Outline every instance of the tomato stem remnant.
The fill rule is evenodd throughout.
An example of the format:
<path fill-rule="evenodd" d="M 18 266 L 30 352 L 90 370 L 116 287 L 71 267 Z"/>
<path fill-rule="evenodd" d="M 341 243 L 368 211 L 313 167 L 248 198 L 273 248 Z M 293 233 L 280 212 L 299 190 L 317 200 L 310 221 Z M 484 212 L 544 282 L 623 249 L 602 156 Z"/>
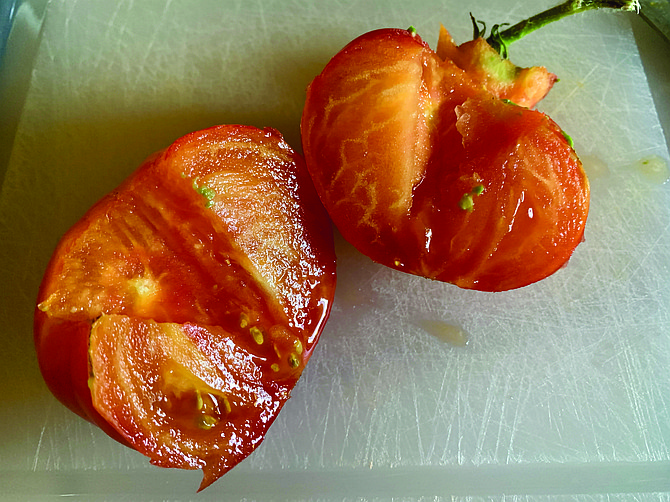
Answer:
<path fill-rule="evenodd" d="M 574 141 L 572 137 L 564 131 L 562 129 L 561 132 L 564 137 L 568 143 L 571 148 L 574 148 Z"/>
<path fill-rule="evenodd" d="M 486 41 L 493 48 L 504 58 L 508 57 L 508 45 L 522 38 L 528 34 L 550 23 L 571 15 L 595 9 L 608 8 L 622 11 L 639 13 L 640 7 L 639 0 L 567 0 L 562 3 L 518 23 L 502 31 L 499 30 L 510 23 L 497 24 L 492 27 L 491 32 Z M 474 38 L 485 37 L 486 25 L 471 16 L 474 28 Z M 478 28 L 481 23 L 482 29 Z"/>

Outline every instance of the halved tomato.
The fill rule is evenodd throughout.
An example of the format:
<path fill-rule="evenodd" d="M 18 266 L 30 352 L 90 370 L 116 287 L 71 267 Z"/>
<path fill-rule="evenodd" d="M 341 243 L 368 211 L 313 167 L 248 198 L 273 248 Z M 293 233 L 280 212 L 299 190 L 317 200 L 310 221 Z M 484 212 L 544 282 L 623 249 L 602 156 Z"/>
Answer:
<path fill-rule="evenodd" d="M 301 124 L 303 147 L 306 163 L 322 201 L 343 237 L 373 260 L 399 270 L 477 290 L 498 291 L 521 287 L 546 277 L 564 265 L 583 236 L 589 205 L 589 184 L 580 162 L 563 131 L 546 115 L 501 98 L 517 95 L 534 104 L 554 81 L 549 77 L 530 90 L 533 79 L 492 77 L 477 56 L 483 54 L 480 46 L 450 47 L 446 33 L 442 33 L 441 56 L 434 52 L 412 30 L 382 29 L 362 35 L 337 53 L 309 86 Z M 463 68 L 448 56 L 453 51 Z M 496 64 L 506 65 L 497 54 Z"/>
<path fill-rule="evenodd" d="M 187 135 L 149 159 L 116 190 L 104 198 L 64 235 L 51 259 L 40 290 L 35 317 L 35 341 L 42 374 L 53 393 L 73 411 L 99 425 L 113 437 L 147 455 L 155 465 L 204 470 L 202 490 L 255 450 L 290 394 L 316 344 L 330 310 L 335 286 L 335 262 L 331 224 L 316 194 L 301 157 L 291 150 L 276 130 L 238 126 L 219 126 Z"/>

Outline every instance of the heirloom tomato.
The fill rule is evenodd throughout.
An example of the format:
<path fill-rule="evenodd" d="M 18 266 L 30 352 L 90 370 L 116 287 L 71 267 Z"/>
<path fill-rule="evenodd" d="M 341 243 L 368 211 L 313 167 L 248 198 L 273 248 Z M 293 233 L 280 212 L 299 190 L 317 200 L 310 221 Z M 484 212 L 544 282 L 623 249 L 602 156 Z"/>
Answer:
<path fill-rule="evenodd" d="M 322 201 L 342 235 L 358 249 L 376 261 L 396 269 L 474 289 L 497 291 L 516 288 L 544 278 L 562 266 L 582 239 L 589 205 L 589 186 L 580 162 L 561 129 L 545 114 L 499 99 L 450 59 L 442 59 L 412 31 L 383 29 L 360 36 L 336 55 L 310 85 L 302 121 L 303 147 L 306 163 Z"/>
<path fill-rule="evenodd" d="M 413 30 L 381 29 L 362 34 L 337 53 L 308 87 L 301 123 L 303 149 L 306 163 L 322 201 L 343 237 L 373 260 L 399 270 L 477 290 L 498 291 L 521 287 L 547 277 L 565 264 L 583 238 L 589 207 L 589 183 L 570 139 L 550 117 L 532 108 L 550 91 L 557 78 L 543 67 L 519 68 L 506 59 L 507 44 L 546 23 L 583 10 L 606 7 L 635 11 L 638 2 L 629 0 L 581 2 L 569 1 L 501 32 L 497 24 L 486 41 L 476 19 L 474 40 L 457 46 L 443 27 L 435 52 Z"/>
<path fill-rule="evenodd" d="M 243 126 L 220 126 L 189 134 L 147 160 L 123 184 L 92 207 L 62 238 L 49 264 L 40 289 L 35 316 L 35 340 L 40 368 L 51 391 L 69 408 L 99 426 L 116 439 L 146 455 L 157 466 L 204 470 L 202 490 L 256 449 L 291 392 L 315 346 L 329 313 L 335 286 L 335 263 L 331 224 L 315 192 L 301 157 L 292 151 L 277 131 Z"/>

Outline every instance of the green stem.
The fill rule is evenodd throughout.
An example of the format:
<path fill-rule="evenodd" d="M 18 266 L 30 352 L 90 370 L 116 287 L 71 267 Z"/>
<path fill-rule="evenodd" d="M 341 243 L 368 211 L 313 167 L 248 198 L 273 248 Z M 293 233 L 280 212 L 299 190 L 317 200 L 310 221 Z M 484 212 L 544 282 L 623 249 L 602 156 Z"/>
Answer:
<path fill-rule="evenodd" d="M 486 41 L 503 56 L 507 58 L 507 45 L 522 38 L 526 35 L 550 23 L 571 15 L 594 9 L 609 8 L 618 10 L 639 12 L 640 8 L 639 0 L 567 0 L 567 1 L 518 23 L 502 31 L 499 31 L 500 25 L 495 25 Z"/>

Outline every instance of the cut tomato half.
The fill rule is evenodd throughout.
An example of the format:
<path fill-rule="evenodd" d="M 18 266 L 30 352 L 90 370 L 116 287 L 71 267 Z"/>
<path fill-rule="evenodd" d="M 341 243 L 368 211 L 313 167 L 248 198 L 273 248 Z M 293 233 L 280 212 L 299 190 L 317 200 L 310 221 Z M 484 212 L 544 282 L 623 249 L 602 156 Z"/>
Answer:
<path fill-rule="evenodd" d="M 558 125 L 543 113 L 510 102 L 510 98 L 532 106 L 553 85 L 553 77 L 541 68 L 523 72 L 494 52 L 483 39 L 457 48 L 443 30 L 438 54 L 430 49 L 414 31 L 383 29 L 363 34 L 336 54 L 310 84 L 301 123 L 303 149 L 307 165 L 321 199 L 342 236 L 370 259 L 398 270 L 476 290 L 499 291 L 518 288 L 547 277 L 566 263 L 583 237 L 589 206 L 589 184 L 576 153 Z"/>
<path fill-rule="evenodd" d="M 292 151 L 276 131 L 240 126 L 220 126 L 188 135 L 146 161 L 127 181 L 93 207 L 61 240 L 49 264 L 40 290 L 35 318 L 35 340 L 42 374 L 54 394 L 73 411 L 101 426 L 110 436 L 144 453 L 155 465 L 204 470 L 203 489 L 254 450 L 290 394 L 316 344 L 330 310 L 335 286 L 335 262 L 331 224 L 314 190 L 301 157 Z"/>

